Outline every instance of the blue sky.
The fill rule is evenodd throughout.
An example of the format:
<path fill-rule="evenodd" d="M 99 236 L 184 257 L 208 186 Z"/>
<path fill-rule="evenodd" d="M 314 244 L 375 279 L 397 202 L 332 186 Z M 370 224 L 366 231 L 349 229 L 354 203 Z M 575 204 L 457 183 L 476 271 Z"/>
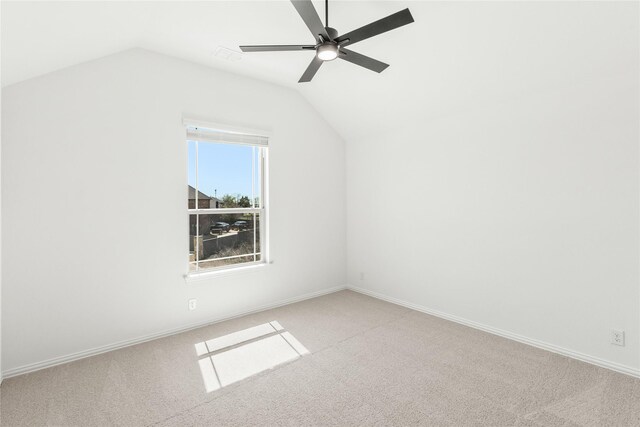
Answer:
<path fill-rule="evenodd" d="M 215 189 L 219 198 L 226 194 L 251 196 L 252 188 L 251 184 L 252 178 L 252 159 L 253 147 L 245 145 L 205 143 L 201 142 L 198 145 L 198 187 L 199 191 L 213 197 Z M 195 142 L 188 141 L 188 157 L 189 161 L 188 184 L 196 188 L 195 157 Z M 256 177 L 258 173 L 256 164 Z"/>

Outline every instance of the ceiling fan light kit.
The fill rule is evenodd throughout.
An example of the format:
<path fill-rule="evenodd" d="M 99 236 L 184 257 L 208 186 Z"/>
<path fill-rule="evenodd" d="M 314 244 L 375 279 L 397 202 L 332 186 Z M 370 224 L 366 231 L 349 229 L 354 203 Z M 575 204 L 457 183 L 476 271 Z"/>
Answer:
<path fill-rule="evenodd" d="M 239 46 L 243 52 L 301 51 L 315 50 L 316 55 L 298 82 L 310 82 L 323 62 L 338 58 L 379 73 L 390 65 L 345 48 L 347 46 L 408 24 L 415 22 L 408 8 L 366 25 L 343 35 L 339 35 L 338 31 L 328 26 L 328 0 L 325 0 L 325 25 L 323 25 L 313 5 L 311 0 L 291 0 L 293 5 L 311 32 L 315 41 L 315 45 L 255 45 Z"/>
<path fill-rule="evenodd" d="M 317 47 L 316 52 L 318 58 L 323 61 L 330 61 L 336 59 L 338 56 L 338 45 L 334 43 L 330 42 L 325 42 L 325 43 Z"/>

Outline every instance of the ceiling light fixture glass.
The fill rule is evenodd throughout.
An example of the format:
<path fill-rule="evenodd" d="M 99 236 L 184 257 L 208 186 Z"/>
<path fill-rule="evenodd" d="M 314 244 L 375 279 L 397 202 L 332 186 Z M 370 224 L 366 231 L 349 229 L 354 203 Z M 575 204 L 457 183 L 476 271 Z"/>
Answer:
<path fill-rule="evenodd" d="M 338 56 L 338 46 L 333 43 L 327 43 L 320 45 L 317 49 L 317 56 L 320 60 L 325 61 L 330 61 L 336 59 Z"/>

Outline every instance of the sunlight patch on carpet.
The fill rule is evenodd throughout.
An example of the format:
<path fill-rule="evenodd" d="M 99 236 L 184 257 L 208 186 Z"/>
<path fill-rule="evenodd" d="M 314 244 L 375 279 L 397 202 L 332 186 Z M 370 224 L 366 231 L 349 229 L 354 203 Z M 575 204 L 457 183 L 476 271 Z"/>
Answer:
<path fill-rule="evenodd" d="M 285 363 L 298 359 L 309 352 L 291 333 L 286 331 L 277 321 L 270 322 L 195 344 L 196 356 L 207 356 L 198 360 L 206 392 L 211 392 Z"/>

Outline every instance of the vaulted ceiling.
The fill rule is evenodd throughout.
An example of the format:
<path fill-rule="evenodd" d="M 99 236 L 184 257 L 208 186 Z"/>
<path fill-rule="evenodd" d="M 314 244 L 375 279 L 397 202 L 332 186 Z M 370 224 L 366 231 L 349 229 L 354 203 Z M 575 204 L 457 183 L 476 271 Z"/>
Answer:
<path fill-rule="evenodd" d="M 48 2 L 2 1 L 2 86 L 8 85 L 72 65 L 135 47 L 139 47 L 297 89 L 346 140 L 374 133 L 389 132 L 408 123 L 425 123 L 431 119 L 576 83 L 634 70 L 638 61 L 638 2 L 518 2 L 330 1 L 330 25 L 343 33 L 407 7 L 411 10 L 416 23 L 353 45 L 351 49 L 391 64 L 380 75 L 340 60 L 324 64 L 311 83 L 296 83 L 313 56 L 313 52 L 244 53 L 231 60 L 215 54 L 221 47 L 239 52 L 239 44 L 306 44 L 312 42 L 309 32 L 289 1 L 136 2 Z M 324 17 L 324 2 L 313 2 L 320 15 Z"/>

